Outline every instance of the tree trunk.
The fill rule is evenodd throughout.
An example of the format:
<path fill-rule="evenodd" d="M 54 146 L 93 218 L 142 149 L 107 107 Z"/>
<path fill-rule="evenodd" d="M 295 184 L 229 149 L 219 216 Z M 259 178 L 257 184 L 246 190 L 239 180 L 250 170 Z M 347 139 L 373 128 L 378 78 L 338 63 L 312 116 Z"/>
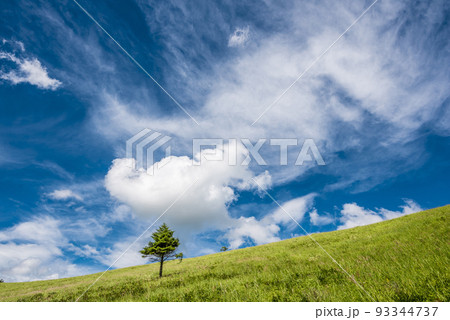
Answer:
<path fill-rule="evenodd" d="M 163 258 L 164 258 L 162 255 L 160 262 L 160 266 L 159 277 L 162 277 L 163 267 L 163 260 L 164 262 Z"/>

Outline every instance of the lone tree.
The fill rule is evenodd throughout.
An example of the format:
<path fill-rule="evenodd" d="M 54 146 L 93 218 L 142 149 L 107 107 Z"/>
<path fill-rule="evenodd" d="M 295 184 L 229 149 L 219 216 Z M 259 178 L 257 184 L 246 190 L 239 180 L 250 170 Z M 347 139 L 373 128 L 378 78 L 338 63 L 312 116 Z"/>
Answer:
<path fill-rule="evenodd" d="M 153 243 L 151 240 L 148 244 L 148 246 L 144 247 L 140 252 L 143 258 L 149 257 L 150 261 L 156 262 L 159 261 L 160 263 L 160 267 L 159 276 L 162 277 L 163 267 L 163 263 L 168 260 L 176 256 L 175 251 L 179 245 L 179 239 L 173 237 L 174 232 L 164 223 L 152 235 Z"/>
<path fill-rule="evenodd" d="M 182 262 L 183 258 L 183 253 L 179 252 L 181 253 L 179 253 L 175 255 L 175 258 L 180 259 L 180 264 Z"/>
<path fill-rule="evenodd" d="M 222 246 L 220 250 L 221 251 L 223 252 L 228 250 L 228 247 L 224 246 Z"/>

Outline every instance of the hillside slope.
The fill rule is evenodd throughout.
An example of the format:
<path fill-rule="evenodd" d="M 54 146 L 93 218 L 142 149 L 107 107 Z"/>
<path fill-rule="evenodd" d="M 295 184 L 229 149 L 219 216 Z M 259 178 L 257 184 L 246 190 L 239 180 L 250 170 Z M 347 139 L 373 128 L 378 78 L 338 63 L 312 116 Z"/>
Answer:
<path fill-rule="evenodd" d="M 450 301 L 449 264 L 450 260 L 449 239 L 449 225 L 450 205 L 363 227 L 312 235 L 366 290 L 362 291 L 309 237 L 301 237 L 260 246 L 194 258 L 168 262 L 165 266 L 165 274 L 162 279 L 158 279 L 158 266 L 153 264 L 108 271 L 79 301 L 371 301 L 369 294 L 377 301 Z M 22 283 L 0 283 L 0 301 L 74 301 L 100 274 L 63 279 Z"/>

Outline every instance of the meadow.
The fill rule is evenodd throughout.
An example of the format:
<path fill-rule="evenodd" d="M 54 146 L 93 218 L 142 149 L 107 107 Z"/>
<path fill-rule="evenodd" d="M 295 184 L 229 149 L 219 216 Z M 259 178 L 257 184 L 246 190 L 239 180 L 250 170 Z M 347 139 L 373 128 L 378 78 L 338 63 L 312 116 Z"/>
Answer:
<path fill-rule="evenodd" d="M 192 258 L 172 261 L 165 264 L 163 278 L 158 277 L 158 264 L 150 264 L 108 271 L 79 301 L 374 301 L 450 301 L 449 265 L 450 261 L 449 238 L 449 225 L 450 205 L 375 224 L 350 229 L 311 235 L 363 288 L 362 289 L 315 243 L 307 236 L 300 237 L 269 244 Z M 0 301 L 75 301 L 100 274 L 93 274 L 72 278 L 22 283 L 0 283 Z"/>

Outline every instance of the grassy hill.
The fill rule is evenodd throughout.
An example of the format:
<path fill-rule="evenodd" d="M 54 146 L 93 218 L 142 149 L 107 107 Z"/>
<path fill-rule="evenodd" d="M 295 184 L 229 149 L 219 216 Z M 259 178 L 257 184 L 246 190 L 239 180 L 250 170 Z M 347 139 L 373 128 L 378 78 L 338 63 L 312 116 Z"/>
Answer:
<path fill-rule="evenodd" d="M 108 271 L 79 301 L 371 301 L 368 295 L 357 286 L 309 237 L 300 237 L 275 243 L 194 258 L 168 262 L 165 266 L 165 274 L 162 279 L 158 279 L 158 265 L 152 264 Z M 364 288 L 377 301 L 450 301 L 449 265 L 450 261 L 449 238 L 450 205 L 367 226 L 345 230 L 312 235 Z M 74 301 L 100 274 L 93 274 L 85 276 L 55 280 L 20 283 L 0 283 L 0 301 Z"/>

